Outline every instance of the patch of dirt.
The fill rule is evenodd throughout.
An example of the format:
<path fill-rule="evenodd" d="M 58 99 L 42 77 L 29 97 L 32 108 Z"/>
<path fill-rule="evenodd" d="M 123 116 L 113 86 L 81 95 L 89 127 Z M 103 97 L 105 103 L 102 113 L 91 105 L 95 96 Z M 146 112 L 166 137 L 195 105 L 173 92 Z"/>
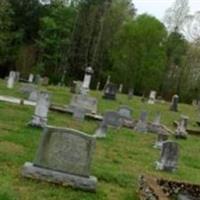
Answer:
<path fill-rule="evenodd" d="M 20 145 L 10 142 L 6 141 L 2 141 L 1 143 L 0 141 L 0 153 L 11 154 L 22 154 L 24 151 L 24 147 Z"/>

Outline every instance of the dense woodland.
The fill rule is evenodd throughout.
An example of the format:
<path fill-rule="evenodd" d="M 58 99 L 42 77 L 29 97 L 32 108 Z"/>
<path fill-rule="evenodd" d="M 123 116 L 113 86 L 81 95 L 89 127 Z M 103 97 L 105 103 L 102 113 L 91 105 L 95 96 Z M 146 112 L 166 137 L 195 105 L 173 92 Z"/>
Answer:
<path fill-rule="evenodd" d="M 178 93 L 183 101 L 189 101 L 194 98 L 198 98 L 200 90 L 200 13 L 198 12 L 194 15 L 189 15 L 189 9 L 187 0 L 178 0 L 166 11 L 165 24 L 154 17 L 147 14 L 138 15 L 134 5 L 134 1 L 128 0 L 52 0 L 47 2 L 36 0 L 0 0 L 0 74 L 2 78 L 8 75 L 10 70 L 15 70 L 20 71 L 22 77 L 28 77 L 29 73 L 39 74 L 50 77 L 51 83 L 56 84 L 60 81 L 64 72 L 66 71 L 66 84 L 70 84 L 71 80 L 82 80 L 84 72 L 85 66 L 92 66 L 95 72 L 92 84 L 93 89 L 99 81 L 104 85 L 108 75 L 111 75 L 112 82 L 124 85 L 124 92 L 133 87 L 136 94 L 148 94 L 151 89 L 156 90 L 162 97 L 169 98 L 173 93 Z"/>

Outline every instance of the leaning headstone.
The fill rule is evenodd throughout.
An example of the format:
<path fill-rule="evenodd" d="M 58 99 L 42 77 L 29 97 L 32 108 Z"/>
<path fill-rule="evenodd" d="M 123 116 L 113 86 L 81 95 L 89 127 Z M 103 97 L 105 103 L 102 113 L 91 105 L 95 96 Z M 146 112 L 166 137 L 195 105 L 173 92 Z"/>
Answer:
<path fill-rule="evenodd" d="M 32 74 L 30 74 L 28 80 L 29 83 L 33 83 L 34 79 L 34 75 Z"/>
<path fill-rule="evenodd" d="M 43 132 L 36 158 L 33 163 L 25 163 L 22 170 L 22 175 L 25 177 L 50 182 L 55 184 L 59 184 L 63 186 L 68 186 L 89 191 L 96 191 L 97 178 L 90 175 L 90 171 L 92 158 L 95 148 L 95 138 L 86 134 L 72 129 L 66 129 L 47 126 Z"/>
<path fill-rule="evenodd" d="M 16 72 L 12 71 L 9 73 L 9 76 L 7 82 L 7 88 L 12 89 L 14 87 L 16 74 L 14 73 Z"/>
<path fill-rule="evenodd" d="M 156 100 L 156 91 L 151 91 L 150 94 L 148 102 L 148 104 L 154 104 Z"/>
<path fill-rule="evenodd" d="M 162 144 L 162 148 L 161 155 L 159 161 L 156 162 L 156 169 L 159 170 L 169 171 L 172 172 L 176 170 L 177 168 L 178 159 L 179 155 L 179 147 L 177 143 L 172 141 L 167 141 Z"/>
<path fill-rule="evenodd" d="M 154 148 L 158 149 L 162 149 L 163 145 L 163 143 L 167 141 L 168 139 L 168 135 L 166 134 L 158 134 L 157 137 L 156 141 L 154 145 Z"/>
<path fill-rule="evenodd" d="M 96 114 L 97 112 L 97 105 L 98 103 L 96 98 L 83 95 L 74 95 L 72 98 L 72 99 L 69 106 L 68 105 L 68 109 L 70 109 L 73 113 L 73 111 L 76 107 L 80 107 L 86 110 L 87 110 L 88 113 Z"/>
<path fill-rule="evenodd" d="M 135 127 L 135 131 L 140 132 L 147 132 L 147 127 L 148 129 L 147 124 L 147 114 L 148 116 L 147 112 L 143 111 L 145 112 L 142 112 L 140 118 L 137 123 Z"/>
<path fill-rule="evenodd" d="M 116 98 L 117 90 L 118 90 L 116 85 L 111 83 L 110 83 L 105 86 L 103 98 L 106 99 L 111 100 L 115 100 Z"/>
<path fill-rule="evenodd" d="M 128 92 L 128 99 L 131 100 L 132 99 L 134 94 L 134 91 L 131 87 Z"/>
<path fill-rule="evenodd" d="M 80 121 L 83 121 L 87 112 L 87 110 L 83 108 L 79 107 L 75 107 L 73 111 L 73 118 Z"/>
<path fill-rule="evenodd" d="M 45 92 L 39 92 L 38 94 L 37 103 L 35 108 L 35 112 L 33 116 L 32 120 L 29 124 L 32 126 L 39 127 L 45 127 L 47 125 L 48 117 L 48 111 L 50 104 L 49 94 Z"/>
<path fill-rule="evenodd" d="M 81 89 L 81 94 L 83 95 L 87 95 L 87 93 L 88 93 L 90 89 L 90 85 L 93 73 L 94 73 L 94 69 L 93 71 L 92 67 L 88 66 L 85 70 L 85 73 L 83 83 Z"/>
<path fill-rule="evenodd" d="M 116 128 L 121 128 L 123 124 L 123 119 L 121 117 L 118 112 L 113 111 L 109 111 L 105 113 L 102 123 L 101 123 L 99 128 L 97 129 L 95 133 L 95 137 L 99 138 L 103 138 L 106 137 L 107 128 L 110 126 Z"/>
<path fill-rule="evenodd" d="M 188 134 L 186 130 L 186 124 L 184 123 L 186 123 L 184 119 L 181 119 L 179 123 L 178 122 L 178 126 L 175 132 L 175 137 L 178 139 L 187 139 Z"/>
<path fill-rule="evenodd" d="M 170 108 L 171 111 L 178 112 L 178 109 L 179 97 L 176 93 L 172 98 L 172 100 Z"/>

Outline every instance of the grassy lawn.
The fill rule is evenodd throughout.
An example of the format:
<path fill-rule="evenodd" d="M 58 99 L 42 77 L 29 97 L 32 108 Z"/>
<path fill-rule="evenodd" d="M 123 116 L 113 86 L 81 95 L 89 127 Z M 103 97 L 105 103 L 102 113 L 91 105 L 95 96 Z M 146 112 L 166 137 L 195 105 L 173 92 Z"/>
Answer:
<path fill-rule="evenodd" d="M 64 188 L 43 182 L 35 181 L 21 177 L 20 172 L 22 165 L 27 161 L 33 161 L 36 152 L 40 136 L 41 130 L 28 127 L 26 127 L 34 111 L 33 107 L 11 104 L 0 102 L 0 196 L 0 200 L 91 200 L 138 200 L 137 193 L 137 182 L 139 174 L 145 174 L 156 175 L 176 180 L 180 180 L 189 181 L 195 183 L 200 183 L 200 137 L 194 136 L 189 136 L 188 140 L 178 140 L 180 147 L 180 158 L 178 171 L 172 174 L 163 172 L 156 172 L 154 163 L 159 157 L 160 152 L 152 147 L 157 136 L 151 134 L 141 134 L 125 128 L 119 130 L 109 129 L 107 138 L 102 140 L 97 140 L 96 150 L 93 161 L 91 173 L 98 178 L 98 185 L 96 193 L 89 193 L 69 188 Z M 149 121 L 155 117 L 156 112 L 161 111 L 161 122 L 173 130 L 172 121 L 179 119 L 180 115 L 183 114 L 190 116 L 190 127 L 196 127 L 195 122 L 199 116 L 198 112 L 193 106 L 182 104 L 179 107 L 179 113 L 169 112 L 169 103 L 152 105 L 148 105 L 141 102 L 139 98 L 135 97 L 130 102 L 126 95 L 118 95 L 117 101 L 106 101 L 101 98 L 101 93 L 92 91 L 91 94 L 98 98 L 99 103 L 98 108 L 100 113 L 110 110 L 116 110 L 119 105 L 128 105 L 134 110 L 133 118 L 137 119 L 142 110 L 147 110 L 149 114 Z M 93 135 L 95 130 L 98 126 L 98 123 L 94 121 L 85 121 L 81 123 L 74 121 L 70 115 L 51 112 L 49 114 L 49 125 L 73 128 Z M 70 100 L 71 96 L 68 88 L 63 88 L 50 86 L 46 88 L 52 95 L 52 102 L 60 104 L 68 104 Z M 6 89 L 5 81 L 0 80 L 0 95 L 8 95 L 18 97 L 23 97 L 19 90 L 20 86 L 19 83 L 14 90 L 10 90 Z"/>

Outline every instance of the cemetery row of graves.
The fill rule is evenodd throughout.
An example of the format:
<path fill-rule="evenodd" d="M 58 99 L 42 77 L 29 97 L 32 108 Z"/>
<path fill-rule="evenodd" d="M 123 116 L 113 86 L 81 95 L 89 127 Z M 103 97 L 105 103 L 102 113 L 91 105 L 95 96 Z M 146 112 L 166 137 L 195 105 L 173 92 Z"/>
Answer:
<path fill-rule="evenodd" d="M 199 118 L 199 107 L 198 102 L 193 105 L 180 104 L 178 94 L 173 95 L 171 103 L 157 98 L 155 91 L 151 91 L 148 99 L 141 97 L 134 96 L 132 88 L 128 94 L 121 94 L 123 85 L 118 88 L 112 83 L 109 76 L 102 92 L 98 90 L 100 82 L 97 86 L 97 91 L 90 91 L 90 83 L 92 78 L 93 70 L 89 67 L 85 72 L 83 82 L 75 81 L 70 89 L 63 86 L 49 86 L 47 78 L 35 77 L 32 73 L 27 80 L 21 79 L 19 73 L 12 71 L 7 79 L 0 81 L 0 107 L 1 111 L 0 124 L 0 129 L 2 133 L 0 137 L 0 158 L 1 162 L 0 199 L 80 199 L 84 200 L 97 199 L 126 199 L 156 200 L 183 199 L 200 200 L 200 172 L 199 139 L 200 135 Z"/>

